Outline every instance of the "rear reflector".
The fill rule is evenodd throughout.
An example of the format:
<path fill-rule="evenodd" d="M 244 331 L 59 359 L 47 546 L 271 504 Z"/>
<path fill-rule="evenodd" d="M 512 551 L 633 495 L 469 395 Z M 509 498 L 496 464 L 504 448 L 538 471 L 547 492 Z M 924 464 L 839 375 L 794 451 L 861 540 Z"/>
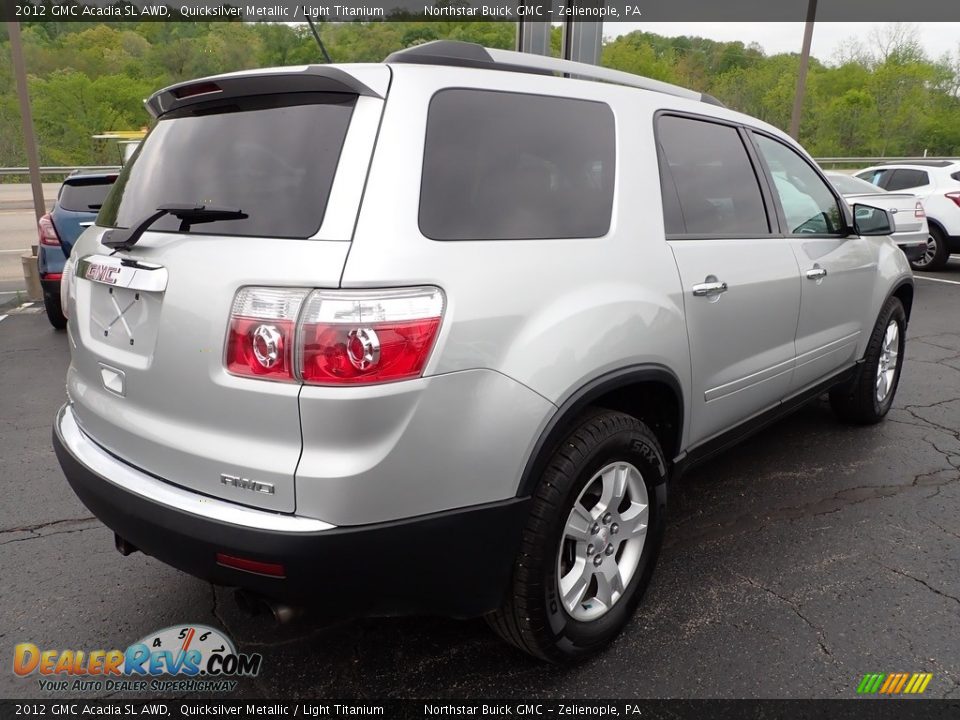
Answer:
<path fill-rule="evenodd" d="M 279 578 L 286 578 L 285 569 L 282 564 L 265 562 L 244 558 L 237 557 L 221 553 L 216 553 L 216 560 L 218 565 L 256 574 Z"/>
<path fill-rule="evenodd" d="M 40 276 L 42 280 L 51 281 L 57 281 L 62 279 L 62 273 L 42 273 Z"/>

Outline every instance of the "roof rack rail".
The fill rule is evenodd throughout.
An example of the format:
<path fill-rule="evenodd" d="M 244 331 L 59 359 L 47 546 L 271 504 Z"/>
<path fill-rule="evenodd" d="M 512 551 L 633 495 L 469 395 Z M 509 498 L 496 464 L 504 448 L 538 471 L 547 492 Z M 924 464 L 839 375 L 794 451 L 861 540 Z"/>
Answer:
<path fill-rule="evenodd" d="M 454 66 L 528 73 L 555 74 L 605 82 L 663 93 L 723 107 L 722 103 L 710 95 L 690 90 L 676 85 L 625 72 L 573 61 L 519 52 L 487 48 L 478 44 L 459 41 L 436 40 L 392 53 L 383 62 Z"/>

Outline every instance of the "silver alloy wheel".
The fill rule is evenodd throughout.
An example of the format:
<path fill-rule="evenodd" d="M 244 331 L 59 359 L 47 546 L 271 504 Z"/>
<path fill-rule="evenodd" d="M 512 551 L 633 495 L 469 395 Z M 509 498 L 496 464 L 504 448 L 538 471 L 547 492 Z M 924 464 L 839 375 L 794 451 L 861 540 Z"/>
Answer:
<path fill-rule="evenodd" d="M 644 546 L 648 522 L 648 493 L 641 474 L 632 464 L 620 461 L 609 464 L 597 472 L 587 483 L 572 507 L 561 539 L 557 562 L 558 589 L 562 603 L 572 618 L 583 622 L 595 620 L 606 614 L 622 596 L 638 567 Z"/>
<path fill-rule="evenodd" d="M 876 398 L 879 403 L 883 403 L 891 391 L 899 362 L 899 326 L 896 320 L 891 320 L 886 329 L 882 343 L 881 351 L 878 363 L 876 385 Z"/>
<path fill-rule="evenodd" d="M 929 265 L 933 260 L 937 251 L 937 244 L 936 240 L 932 235 L 928 235 L 925 251 L 922 257 L 915 261 L 915 265 L 922 267 Z"/>

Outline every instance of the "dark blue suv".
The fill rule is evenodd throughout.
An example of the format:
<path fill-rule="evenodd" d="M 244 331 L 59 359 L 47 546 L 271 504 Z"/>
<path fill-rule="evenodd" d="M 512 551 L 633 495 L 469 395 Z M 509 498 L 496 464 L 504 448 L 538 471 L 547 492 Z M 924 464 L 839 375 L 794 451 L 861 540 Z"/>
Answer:
<path fill-rule="evenodd" d="M 45 309 L 50 322 L 56 330 L 66 328 L 66 318 L 61 307 L 60 284 L 64 264 L 75 242 L 84 229 L 92 223 L 117 177 L 117 173 L 72 174 L 65 180 L 58 193 L 57 199 L 51 211 L 40 218 L 38 225 L 39 245 L 38 260 L 40 281 L 42 286 Z"/>

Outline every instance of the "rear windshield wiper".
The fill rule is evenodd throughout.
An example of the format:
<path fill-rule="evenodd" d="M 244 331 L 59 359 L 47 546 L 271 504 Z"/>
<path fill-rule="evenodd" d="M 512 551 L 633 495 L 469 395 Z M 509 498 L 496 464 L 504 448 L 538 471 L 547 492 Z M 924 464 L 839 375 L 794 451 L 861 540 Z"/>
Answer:
<path fill-rule="evenodd" d="M 159 219 L 167 215 L 171 215 L 181 220 L 179 232 L 188 232 L 191 225 L 196 224 L 239 219 L 245 219 L 249 216 L 239 209 L 200 205 L 178 204 L 169 204 L 157 208 L 155 212 L 151 214 L 130 228 L 116 228 L 105 233 L 101 241 L 103 245 L 116 249 L 129 249 L 136 244 L 149 227 Z"/>

